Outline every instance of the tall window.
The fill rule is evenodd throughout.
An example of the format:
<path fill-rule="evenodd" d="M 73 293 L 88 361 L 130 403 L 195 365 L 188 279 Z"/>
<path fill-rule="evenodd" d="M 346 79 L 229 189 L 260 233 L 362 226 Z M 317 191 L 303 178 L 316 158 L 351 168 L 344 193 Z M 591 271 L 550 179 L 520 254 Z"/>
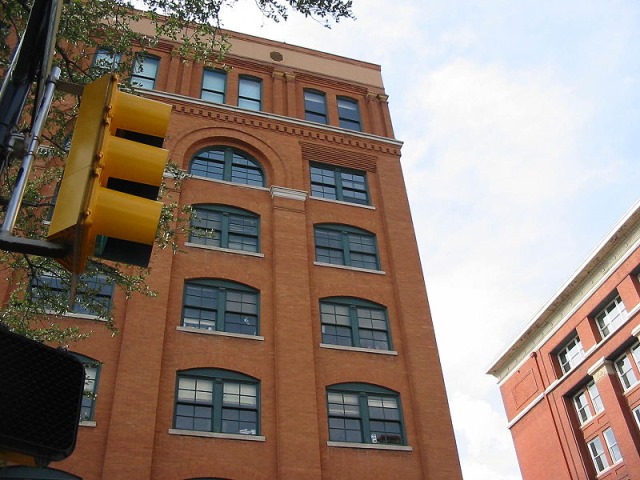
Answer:
<path fill-rule="evenodd" d="M 190 280 L 185 283 L 182 326 L 213 331 L 219 331 L 249 335 L 258 335 L 259 327 L 259 291 L 238 283 L 221 280 L 209 279 Z"/>
<path fill-rule="evenodd" d="M 258 78 L 246 76 L 239 76 L 238 93 L 238 106 L 244 108 L 252 110 L 259 111 L 262 109 L 261 103 L 262 89 L 262 81 Z"/>
<path fill-rule="evenodd" d="M 216 103 L 225 103 L 226 79 L 226 74 L 224 71 L 208 69 L 204 69 L 202 82 L 201 97 L 204 100 Z"/>
<path fill-rule="evenodd" d="M 590 454 L 595 468 L 598 473 L 603 471 L 610 466 L 604 450 L 602 442 L 600 438 L 601 437 L 597 437 L 587 443 Z"/>
<path fill-rule="evenodd" d="M 341 442 L 406 445 L 402 420 L 400 401 L 398 393 L 385 388 L 367 384 L 353 383 L 333 385 L 327 388 L 328 421 L 329 425 L 329 437 L 331 441 Z"/>
<path fill-rule="evenodd" d="M 189 241 L 193 243 L 250 252 L 259 252 L 259 217 L 253 213 L 236 208 L 219 205 L 208 205 L 204 206 L 194 206 Z"/>
<path fill-rule="evenodd" d="M 203 369 L 180 370 L 177 376 L 174 429 L 246 435 L 259 435 L 259 381 L 252 377 L 236 372 L 219 369 Z"/>
<path fill-rule="evenodd" d="M 158 57 L 147 55 L 137 55 L 134 62 L 132 75 L 131 76 L 131 83 L 137 86 L 148 89 L 154 89 L 159 67 L 160 60 Z"/>
<path fill-rule="evenodd" d="M 637 407 L 633 409 L 633 414 L 637 424 L 640 429 L 640 406 Z"/>
<path fill-rule="evenodd" d="M 624 305 L 619 295 L 618 295 L 599 312 L 595 316 L 595 320 L 602 337 L 605 338 L 611 334 L 616 329 L 627 319 L 627 313 Z"/>
<path fill-rule="evenodd" d="M 110 311 L 113 292 L 113 283 L 109 282 L 106 276 L 99 274 L 83 274 L 80 278 L 73 305 L 69 307 L 70 280 L 65 277 L 57 275 L 51 272 L 44 272 L 31 279 L 31 295 L 42 300 L 48 310 L 61 314 L 66 312 L 84 315 L 97 316 L 106 316 Z"/>
<path fill-rule="evenodd" d="M 343 225 L 323 224 L 315 227 L 315 239 L 316 261 L 336 265 L 342 265 L 375 270 L 379 268 L 376 240 L 374 235 L 363 230 Z"/>
<path fill-rule="evenodd" d="M 627 390 L 635 385 L 638 381 L 640 372 L 639 368 L 640 364 L 640 344 L 636 344 L 615 361 L 615 367 L 619 378 L 624 390 Z"/>
<path fill-rule="evenodd" d="M 361 125 L 359 109 L 357 100 L 345 97 L 337 97 L 337 102 L 339 121 L 339 126 L 343 128 L 359 131 L 361 131 Z"/>
<path fill-rule="evenodd" d="M 219 146 L 206 149 L 200 152 L 193 157 L 190 169 L 190 173 L 194 175 L 224 181 L 255 186 L 264 186 L 264 174 L 258 162 L 245 152 L 231 147 L 225 147 Z"/>
<path fill-rule="evenodd" d="M 95 413 L 95 406 L 101 365 L 98 361 L 82 355 L 74 353 L 73 355 L 82 362 L 85 370 L 85 381 L 84 394 L 82 399 L 81 408 L 80 421 L 93 421 Z"/>
<path fill-rule="evenodd" d="M 391 344 L 386 312 L 384 307 L 365 300 L 346 297 L 334 297 L 321 300 L 320 305 L 320 310 L 322 330 L 322 342 L 326 344 L 358 347 L 382 350 L 391 350 Z"/>
<path fill-rule="evenodd" d="M 114 71 L 118 69 L 121 58 L 121 54 L 116 52 L 112 49 L 104 47 L 101 47 L 96 50 L 92 66 L 98 68 L 102 69 L 106 71 Z"/>
<path fill-rule="evenodd" d="M 562 373 L 566 373 L 575 367 L 584 357 L 584 351 L 579 337 L 575 335 L 559 349 L 557 356 Z"/>
<path fill-rule="evenodd" d="M 328 123 L 326 100 L 325 93 L 313 90 L 304 90 L 305 119 L 311 121 L 326 124 Z"/>
<path fill-rule="evenodd" d="M 604 438 L 612 461 L 615 464 L 622 460 L 622 456 L 613 432 L 611 428 L 607 428 L 603 433 Z"/>
<path fill-rule="evenodd" d="M 595 415 L 603 411 L 604 407 L 597 387 L 593 381 L 584 388 L 573 397 L 573 401 L 580 423 L 583 424 L 590 420 Z"/>
<path fill-rule="evenodd" d="M 369 204 L 369 198 L 365 172 L 354 170 L 323 164 L 314 163 L 310 165 L 311 185 L 311 196 L 360 204 Z"/>

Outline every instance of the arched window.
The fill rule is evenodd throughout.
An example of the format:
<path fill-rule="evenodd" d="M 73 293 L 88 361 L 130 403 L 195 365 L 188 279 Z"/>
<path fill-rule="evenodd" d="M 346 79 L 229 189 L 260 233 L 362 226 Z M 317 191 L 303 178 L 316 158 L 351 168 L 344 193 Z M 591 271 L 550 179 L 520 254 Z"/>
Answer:
<path fill-rule="evenodd" d="M 201 151 L 194 156 L 191 162 L 190 173 L 193 175 L 235 183 L 256 186 L 264 186 L 264 174 L 262 169 L 258 162 L 248 154 L 240 150 L 231 147 L 215 146 Z"/>
<path fill-rule="evenodd" d="M 341 265 L 373 270 L 379 270 L 379 262 L 375 235 L 359 228 L 337 224 L 319 224 L 314 227 L 315 241 L 316 261 L 336 265 Z"/>
<path fill-rule="evenodd" d="M 329 435 L 330 441 L 355 443 L 406 445 L 399 394 L 387 388 L 363 383 L 344 383 L 327 386 L 327 400 Z"/>
<path fill-rule="evenodd" d="M 217 279 L 199 279 L 185 282 L 182 326 L 204 330 L 219 331 L 249 335 L 259 335 L 259 292 L 253 288 L 234 282 Z"/>
<path fill-rule="evenodd" d="M 177 372 L 174 423 L 174 429 L 244 435 L 259 435 L 260 428 L 259 407 L 260 400 L 259 395 L 260 383 L 257 379 L 241 373 L 222 369 L 208 368 L 197 368 Z"/>
<path fill-rule="evenodd" d="M 386 308 L 382 306 L 366 300 L 349 297 L 331 297 L 320 300 L 320 311 L 322 335 L 322 342 L 325 344 L 357 347 L 381 350 L 392 350 Z"/>
<path fill-rule="evenodd" d="M 195 205 L 193 209 L 189 241 L 197 244 L 250 252 L 259 252 L 259 217 L 249 211 L 223 205 Z"/>

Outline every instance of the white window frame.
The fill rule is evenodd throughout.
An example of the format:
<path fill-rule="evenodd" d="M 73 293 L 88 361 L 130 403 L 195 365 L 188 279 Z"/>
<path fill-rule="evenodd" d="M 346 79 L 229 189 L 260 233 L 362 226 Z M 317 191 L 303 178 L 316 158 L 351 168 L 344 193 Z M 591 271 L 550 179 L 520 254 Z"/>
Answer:
<path fill-rule="evenodd" d="M 593 462 L 594 467 L 598 475 L 610 467 L 609 463 L 601 440 L 599 436 L 598 436 L 593 439 L 587 443 L 588 449 Z"/>
<path fill-rule="evenodd" d="M 604 411 L 604 406 L 598 389 L 595 383 L 595 381 L 591 381 L 587 386 L 587 390 L 593 406 L 595 414 L 596 415 Z"/>
<path fill-rule="evenodd" d="M 562 348 L 558 351 L 557 356 L 560 367 L 563 374 L 567 373 L 577 366 L 584 358 L 584 351 L 579 336 L 576 334 L 564 344 Z M 575 349 L 577 350 L 573 353 L 571 352 Z"/>
<path fill-rule="evenodd" d="M 632 410 L 632 412 L 633 414 L 639 429 L 640 429 L 640 406 L 638 406 Z"/>
<path fill-rule="evenodd" d="M 598 389 L 593 380 L 573 396 L 573 402 L 580 424 L 583 425 L 587 423 L 604 410 Z"/>
<path fill-rule="evenodd" d="M 624 391 L 627 391 L 634 387 L 639 381 L 639 375 L 635 368 L 640 368 L 640 344 L 636 344 L 628 351 L 627 351 L 614 362 L 615 368 L 619 379 L 623 387 Z M 636 366 L 634 367 L 634 362 Z"/>
<path fill-rule="evenodd" d="M 613 299 L 594 316 L 595 321 L 602 338 L 606 338 L 612 334 L 616 330 L 627 320 L 628 314 L 619 294 Z"/>
<path fill-rule="evenodd" d="M 614 434 L 612 428 L 608 428 L 603 431 L 603 436 L 609 452 L 612 462 L 614 465 L 622 461 L 623 459 Z"/>

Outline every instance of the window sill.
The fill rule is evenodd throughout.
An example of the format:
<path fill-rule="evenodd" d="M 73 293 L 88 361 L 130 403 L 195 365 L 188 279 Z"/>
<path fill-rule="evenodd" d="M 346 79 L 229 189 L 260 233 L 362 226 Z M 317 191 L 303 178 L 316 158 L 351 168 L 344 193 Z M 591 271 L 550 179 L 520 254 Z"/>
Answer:
<path fill-rule="evenodd" d="M 185 242 L 184 246 L 188 247 L 201 248 L 201 249 L 210 250 L 221 251 L 223 252 L 237 254 L 262 258 L 264 258 L 264 254 L 257 252 L 251 252 L 239 250 L 230 249 L 221 247 L 217 247 L 208 245 L 204 245 L 190 242 Z"/>
<path fill-rule="evenodd" d="M 309 195 L 311 199 L 320 201 L 325 202 L 333 203 L 343 205 L 356 207 L 371 210 L 376 210 L 375 206 L 364 204 L 360 204 L 353 202 L 346 202 L 348 201 L 330 199 Z"/>
<path fill-rule="evenodd" d="M 332 264 L 314 261 L 314 265 L 319 266 L 326 267 L 330 267 L 339 269 L 369 273 L 381 275 L 386 275 L 386 271 L 378 270 L 368 269 L 356 267 L 341 265 Z"/>
<path fill-rule="evenodd" d="M 177 326 L 175 330 L 191 333 L 207 335 L 221 336 L 252 340 L 264 341 L 264 336 L 258 336 L 219 331 L 199 329 L 194 327 Z"/>
<path fill-rule="evenodd" d="M 385 355 L 396 356 L 398 355 L 397 351 L 383 350 L 374 349 L 368 348 L 347 346 L 328 344 L 321 343 L 319 347 L 323 348 L 339 350 L 359 352 Z"/>
<path fill-rule="evenodd" d="M 600 478 L 610 473 L 615 468 L 621 464 L 623 460 L 621 459 L 611 465 L 607 466 L 606 468 L 599 472 L 598 471 L 595 477 Z"/>
<path fill-rule="evenodd" d="M 271 189 L 264 187 L 233 182 L 205 177 L 196 175 L 188 174 L 187 177 L 188 178 L 223 184 L 245 188 L 266 191 L 268 192 Z"/>
<path fill-rule="evenodd" d="M 328 441 L 326 446 L 333 447 L 347 448 L 366 449 L 382 450 L 401 451 L 405 451 L 410 452 L 414 449 L 410 446 L 399 445 L 377 444 L 360 443 L 340 442 Z"/>
<path fill-rule="evenodd" d="M 96 422 L 94 421 L 80 421 L 79 424 L 79 426 L 84 427 L 90 427 L 95 428 L 96 426 Z"/>
<path fill-rule="evenodd" d="M 100 322 L 107 322 L 107 319 L 100 317 L 96 315 L 86 314 L 82 314 L 70 312 L 66 312 L 62 314 L 56 312 L 51 310 L 45 310 L 44 314 L 51 315 L 61 317 L 76 318 L 81 319 L 92 320 Z"/>
<path fill-rule="evenodd" d="M 229 434 L 212 432 L 197 431 L 177 429 L 169 429 L 168 432 L 171 435 L 177 435 L 190 436 L 212 438 L 228 439 L 233 440 L 238 440 L 253 441 L 262 442 L 266 441 L 265 436 L 233 434 Z"/>

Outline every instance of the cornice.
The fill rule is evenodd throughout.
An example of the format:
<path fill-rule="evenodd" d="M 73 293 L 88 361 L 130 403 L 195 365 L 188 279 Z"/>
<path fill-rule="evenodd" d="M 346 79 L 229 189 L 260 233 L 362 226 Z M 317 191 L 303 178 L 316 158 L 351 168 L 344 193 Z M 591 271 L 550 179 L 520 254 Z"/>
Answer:
<path fill-rule="evenodd" d="M 182 115 L 196 116 L 222 123 L 271 131 L 276 133 L 298 137 L 300 141 L 328 143 L 338 147 L 346 147 L 359 149 L 378 154 L 399 156 L 402 142 L 398 140 L 330 126 L 270 113 L 249 111 L 241 108 L 222 104 L 215 104 L 190 97 L 164 92 L 146 90 L 145 95 L 172 102 L 173 106 L 173 112 Z"/>
<path fill-rule="evenodd" d="M 630 210 L 592 253 L 587 258 L 570 278 L 546 304 L 490 367 L 487 372 L 499 379 L 499 383 L 503 383 L 526 359 L 531 352 L 537 349 L 574 315 L 577 310 L 584 304 L 636 249 L 640 248 L 640 200 Z"/>

